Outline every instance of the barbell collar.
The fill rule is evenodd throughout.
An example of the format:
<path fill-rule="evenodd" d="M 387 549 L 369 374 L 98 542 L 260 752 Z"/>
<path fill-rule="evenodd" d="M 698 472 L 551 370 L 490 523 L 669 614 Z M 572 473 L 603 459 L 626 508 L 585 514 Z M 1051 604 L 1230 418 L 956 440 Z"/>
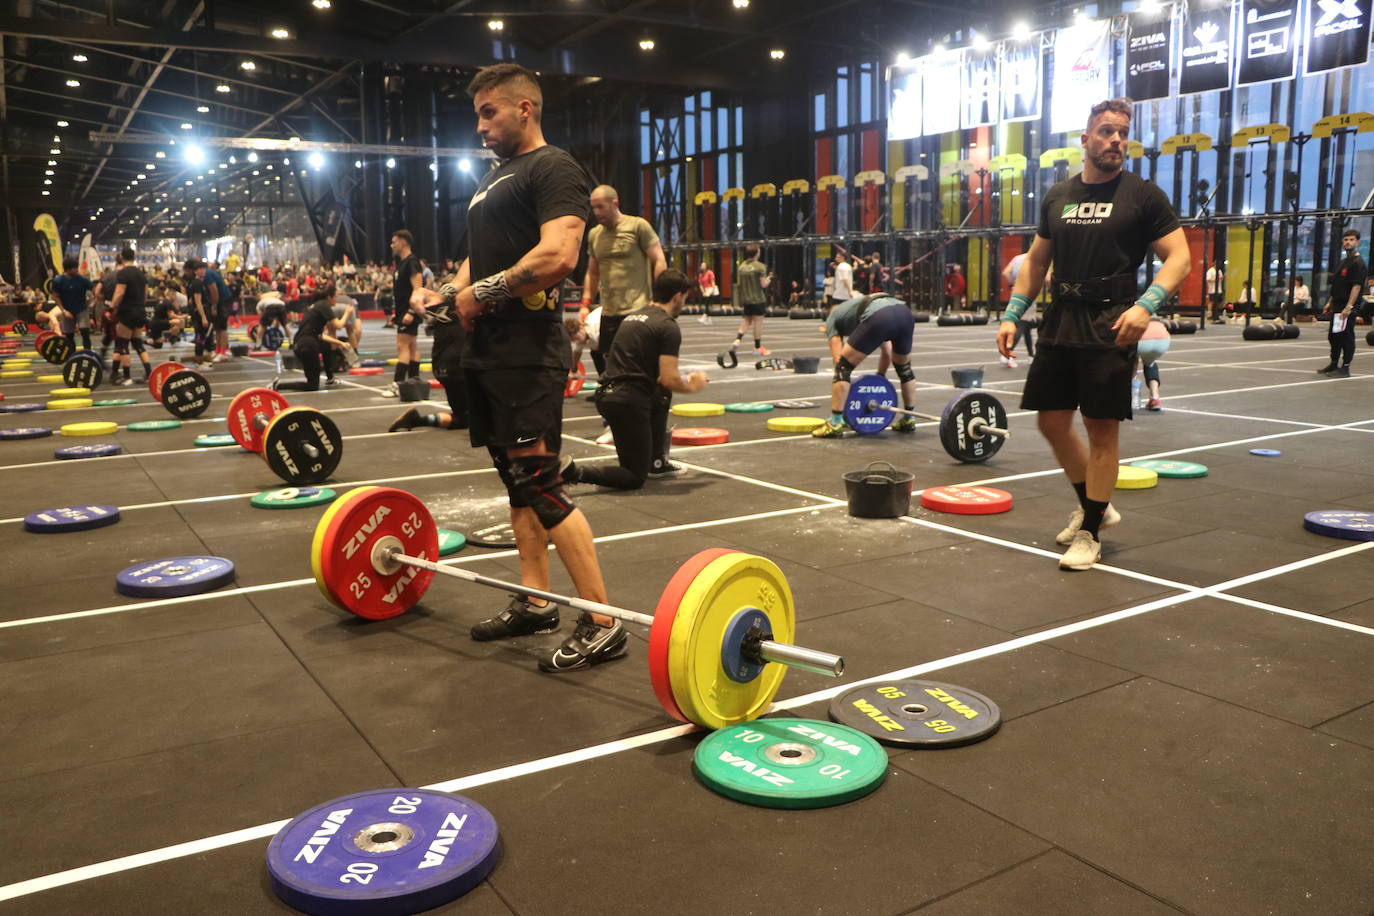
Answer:
<path fill-rule="evenodd" d="M 1011 434 L 1009 430 L 993 426 L 980 417 L 975 417 L 969 424 L 970 433 L 976 438 L 980 438 L 985 435 L 990 435 L 999 437 L 1004 439 L 1010 438 Z"/>

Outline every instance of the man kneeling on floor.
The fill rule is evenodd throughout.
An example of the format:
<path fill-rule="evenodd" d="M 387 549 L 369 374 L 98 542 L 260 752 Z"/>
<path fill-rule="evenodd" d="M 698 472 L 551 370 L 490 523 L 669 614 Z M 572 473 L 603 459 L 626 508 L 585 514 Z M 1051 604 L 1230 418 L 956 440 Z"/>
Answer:
<path fill-rule="evenodd" d="M 811 432 L 817 438 L 840 438 L 848 428 L 843 416 L 843 408 L 849 392 L 852 371 L 875 349 L 883 348 L 885 358 L 888 346 L 900 381 L 903 408 L 915 409 L 916 382 L 910 362 L 914 329 L 914 316 L 904 301 L 885 294 L 876 294 L 846 300 L 832 309 L 825 323 L 825 330 L 834 363 L 830 420 Z M 916 418 L 901 415 L 891 427 L 899 431 L 913 431 L 916 426 Z M 885 369 L 884 362 L 880 361 L 879 373 Z"/>
<path fill-rule="evenodd" d="M 646 477 L 665 476 L 679 470 L 667 459 L 667 420 L 673 392 L 688 394 L 702 391 L 708 382 L 706 372 L 698 370 L 683 378 L 677 366 L 682 336 L 676 322 L 692 284 L 682 272 L 666 268 L 653 282 L 651 304 L 625 316 L 606 358 L 606 368 L 595 396 L 598 409 L 613 431 L 618 465 L 566 465 L 562 475 L 565 482 L 594 484 L 633 491 L 643 487 Z"/>

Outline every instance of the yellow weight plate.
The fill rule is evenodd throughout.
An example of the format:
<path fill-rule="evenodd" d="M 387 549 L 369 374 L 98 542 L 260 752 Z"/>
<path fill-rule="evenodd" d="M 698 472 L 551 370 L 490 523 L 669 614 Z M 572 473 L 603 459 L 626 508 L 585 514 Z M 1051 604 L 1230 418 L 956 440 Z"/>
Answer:
<path fill-rule="evenodd" d="M 395 366 L 398 362 L 398 358 L 390 358 L 385 361 L 388 366 Z"/>
<path fill-rule="evenodd" d="M 1145 489 L 1155 487 L 1158 482 L 1158 475 L 1156 471 L 1145 468 L 1130 466 L 1119 466 L 1118 471 L 1118 476 L 1115 487 L 1119 489 Z"/>
<path fill-rule="evenodd" d="M 32 360 L 25 358 L 11 359 L 2 361 L 6 369 L 22 369 L 31 368 Z"/>
<path fill-rule="evenodd" d="M 826 422 L 821 418 L 789 415 L 769 417 L 766 423 L 768 429 L 773 431 L 801 433 L 808 432 Z"/>
<path fill-rule="evenodd" d="M 676 415 L 687 417 L 705 417 L 725 414 L 724 404 L 700 402 L 698 403 L 688 403 L 676 404 L 671 407 L 671 412 Z"/>
<path fill-rule="evenodd" d="M 28 350 L 24 351 L 18 351 L 13 355 L 15 359 L 36 359 L 40 358 L 40 354 L 35 350 Z"/>
<path fill-rule="evenodd" d="M 432 371 L 432 363 L 428 362 L 422 362 L 419 367 L 421 371 Z"/>
<path fill-rule="evenodd" d="M 92 391 L 90 388 L 80 387 L 71 387 L 54 389 L 49 391 L 49 396 L 57 398 L 68 398 L 83 397 L 91 395 Z M 40 377 L 37 381 L 44 381 L 45 377 Z M 56 376 L 57 379 L 61 380 L 62 376 Z"/>
<path fill-rule="evenodd" d="M 87 436 L 108 435 L 118 433 L 119 425 L 113 422 L 84 422 L 68 424 L 61 426 L 59 431 L 62 436 Z"/>
<path fill-rule="evenodd" d="M 10 378 L 14 379 L 21 378 L 29 378 L 33 376 L 33 372 L 26 369 L 9 369 L 5 370 L 0 370 L 0 378 Z"/>
<path fill-rule="evenodd" d="M 311 565 L 317 586 L 323 595 L 333 604 L 340 607 L 346 607 L 331 593 L 323 574 L 321 561 L 324 540 L 333 518 L 354 499 L 377 487 L 358 487 L 348 491 L 337 499 L 328 507 L 319 520 L 312 540 L 311 555 Z"/>
<path fill-rule="evenodd" d="M 728 628 L 739 612 L 752 608 L 764 611 L 769 616 L 774 641 L 792 643 L 795 637 L 795 612 L 791 590 L 781 570 L 770 559 L 743 553 L 729 553 L 709 563 L 693 579 L 678 606 L 669 643 L 668 666 L 674 700 L 689 720 L 713 729 L 756 718 L 769 708 L 787 670 L 780 664 L 767 664 L 749 683 L 739 683 L 727 676 L 722 661 L 722 648 Z"/>
<path fill-rule="evenodd" d="M 60 383 L 65 381 L 64 377 L 60 374 L 38 375 L 35 380 L 40 383 Z M 51 392 L 49 393 L 56 394 L 56 392 Z M 89 394 L 89 391 L 84 392 Z"/>
<path fill-rule="evenodd" d="M 91 407 L 93 403 L 92 399 L 88 398 L 68 398 L 64 399 L 59 399 L 49 400 L 46 405 L 49 410 L 78 409 Z"/>

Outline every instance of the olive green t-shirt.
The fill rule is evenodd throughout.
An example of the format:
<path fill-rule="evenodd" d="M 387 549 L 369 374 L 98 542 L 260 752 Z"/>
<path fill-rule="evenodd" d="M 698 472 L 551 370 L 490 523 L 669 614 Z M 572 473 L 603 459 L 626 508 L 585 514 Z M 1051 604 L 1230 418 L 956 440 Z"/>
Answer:
<path fill-rule="evenodd" d="M 599 271 L 599 291 L 603 315 L 627 314 L 651 303 L 652 269 L 647 252 L 659 239 L 651 224 L 640 217 L 622 214 L 614 227 L 597 224 L 588 232 L 589 253 L 596 258 Z"/>
<path fill-rule="evenodd" d="M 767 266 L 758 260 L 745 260 L 737 266 L 734 279 L 740 304 L 756 305 L 766 303 L 766 298 L 761 280 L 767 275 Z"/>

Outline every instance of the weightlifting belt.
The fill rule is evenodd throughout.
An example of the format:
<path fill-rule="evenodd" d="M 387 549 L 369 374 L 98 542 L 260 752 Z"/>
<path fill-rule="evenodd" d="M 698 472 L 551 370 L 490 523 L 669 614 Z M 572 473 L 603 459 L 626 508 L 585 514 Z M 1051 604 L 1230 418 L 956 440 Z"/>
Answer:
<path fill-rule="evenodd" d="M 1061 299 L 1094 304 L 1107 304 L 1132 299 L 1137 296 L 1137 285 L 1135 273 L 1123 273 L 1109 277 L 1074 279 L 1054 276 L 1052 286 L 1052 296 L 1057 301 Z"/>

